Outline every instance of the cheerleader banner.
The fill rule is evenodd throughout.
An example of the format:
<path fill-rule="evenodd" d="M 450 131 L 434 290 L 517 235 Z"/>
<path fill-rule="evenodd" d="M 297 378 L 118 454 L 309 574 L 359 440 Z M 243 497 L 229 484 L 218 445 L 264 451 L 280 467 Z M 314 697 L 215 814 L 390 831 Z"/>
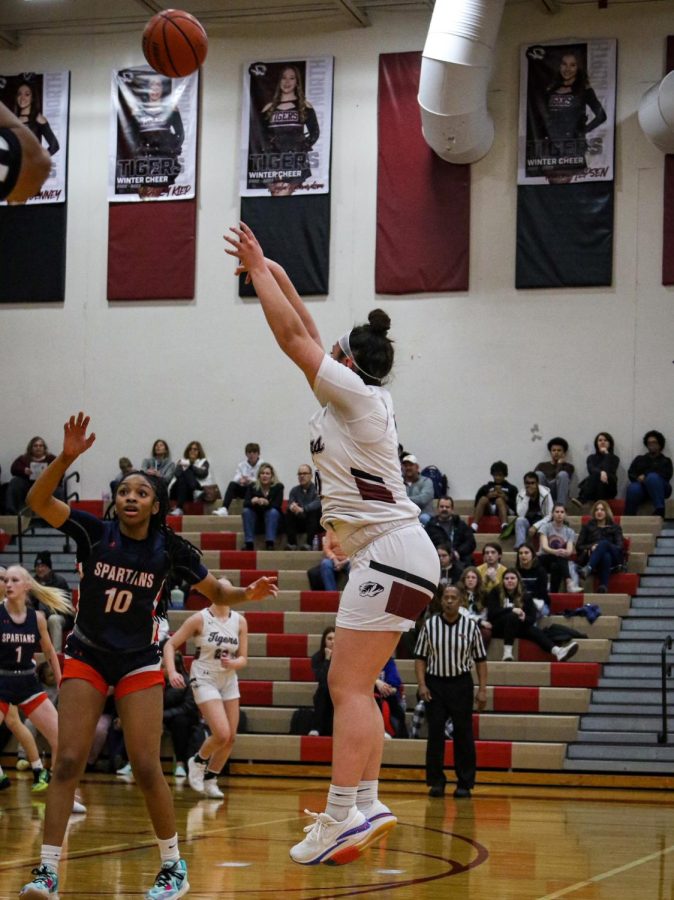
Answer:
<path fill-rule="evenodd" d="M 323 57 L 266 62 L 256 60 L 244 67 L 243 104 L 241 134 L 241 165 L 240 192 L 242 197 L 279 197 L 295 195 L 327 194 L 330 190 L 330 169 L 333 78 L 333 57 Z"/>
<path fill-rule="evenodd" d="M 604 181 L 613 181 L 616 80 L 616 41 L 612 39 L 593 39 L 584 41 L 569 40 L 531 44 L 521 48 L 518 174 L 518 185 L 561 184 Z"/>
<path fill-rule="evenodd" d="M 27 202 L 31 205 L 62 203 L 66 202 L 69 99 L 69 71 L 44 73 L 23 73 L 15 75 L 0 75 L 0 99 L 33 133 L 51 156 L 52 164 L 50 173 L 39 193 Z"/>
<path fill-rule="evenodd" d="M 186 78 L 172 79 L 157 73 L 147 66 L 113 70 L 109 162 L 109 201 L 130 202 L 145 200 L 194 199 L 196 192 L 196 161 L 198 98 L 198 72 Z"/>

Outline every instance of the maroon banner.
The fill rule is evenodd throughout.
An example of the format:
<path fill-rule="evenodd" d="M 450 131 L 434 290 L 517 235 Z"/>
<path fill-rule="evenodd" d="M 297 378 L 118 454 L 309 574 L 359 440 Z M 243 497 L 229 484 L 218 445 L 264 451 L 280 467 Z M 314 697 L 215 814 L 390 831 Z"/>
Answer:
<path fill-rule="evenodd" d="M 442 160 L 432 151 L 423 138 L 417 97 L 422 53 L 414 52 L 381 54 L 379 59 L 377 219 L 375 289 L 378 293 L 391 294 L 430 292 L 464 291 L 469 288 L 470 166 L 450 164 Z"/>
<path fill-rule="evenodd" d="M 674 285 L 674 155 L 666 155 L 664 171 L 664 198 L 662 265 L 662 285 Z M 666 66 L 666 74 L 674 69 L 674 36 L 668 36 L 667 41 Z"/>
<path fill-rule="evenodd" d="M 109 204 L 108 261 L 108 300 L 189 299 L 194 298 L 196 251 L 196 200 L 158 202 Z"/>

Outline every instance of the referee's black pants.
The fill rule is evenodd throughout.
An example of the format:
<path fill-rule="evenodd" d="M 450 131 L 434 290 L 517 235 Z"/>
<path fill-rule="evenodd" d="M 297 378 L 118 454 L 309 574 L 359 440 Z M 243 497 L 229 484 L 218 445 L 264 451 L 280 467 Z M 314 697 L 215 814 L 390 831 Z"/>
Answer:
<path fill-rule="evenodd" d="M 430 786 L 444 786 L 446 782 L 444 771 L 445 725 L 446 719 L 451 717 L 453 726 L 454 760 L 458 787 L 472 790 L 475 784 L 476 764 L 476 754 L 473 733 L 472 718 L 474 698 L 474 687 L 470 672 L 459 676 L 444 678 L 426 675 L 426 684 L 431 694 L 431 700 L 425 705 L 428 725 L 428 736 L 426 752 L 426 783 Z"/>

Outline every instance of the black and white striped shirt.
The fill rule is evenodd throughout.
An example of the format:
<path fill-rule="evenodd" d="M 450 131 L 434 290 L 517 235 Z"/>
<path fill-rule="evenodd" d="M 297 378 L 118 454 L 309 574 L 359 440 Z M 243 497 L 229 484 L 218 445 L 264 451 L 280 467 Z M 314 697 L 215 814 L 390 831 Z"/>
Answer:
<path fill-rule="evenodd" d="M 416 658 L 426 659 L 426 674 L 438 677 L 455 677 L 470 672 L 473 662 L 486 661 L 486 652 L 478 624 L 461 611 L 457 620 L 451 624 L 440 614 L 433 615 L 425 622 L 418 636 L 414 654 Z"/>

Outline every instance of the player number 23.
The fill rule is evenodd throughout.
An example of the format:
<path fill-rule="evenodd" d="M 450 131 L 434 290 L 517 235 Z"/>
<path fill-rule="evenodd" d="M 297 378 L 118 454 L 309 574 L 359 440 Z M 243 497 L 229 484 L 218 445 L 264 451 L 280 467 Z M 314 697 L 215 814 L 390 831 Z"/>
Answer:
<path fill-rule="evenodd" d="M 116 588 L 112 588 L 104 592 L 107 599 L 105 609 L 105 613 L 115 612 L 116 613 L 126 613 L 131 605 L 133 595 L 131 591 Z"/>

